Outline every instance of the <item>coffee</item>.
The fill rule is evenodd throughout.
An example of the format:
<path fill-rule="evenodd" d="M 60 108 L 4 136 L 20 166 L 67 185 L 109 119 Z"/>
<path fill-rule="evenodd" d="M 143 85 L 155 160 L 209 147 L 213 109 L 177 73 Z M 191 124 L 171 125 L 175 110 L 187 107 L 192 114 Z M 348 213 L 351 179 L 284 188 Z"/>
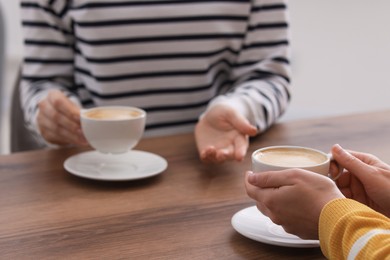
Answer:
<path fill-rule="evenodd" d="M 290 167 L 294 168 L 299 167 L 309 167 L 317 165 L 326 162 L 327 158 L 326 156 L 320 153 L 316 152 L 306 149 L 300 148 L 286 147 L 284 148 L 271 148 L 260 151 L 256 154 L 256 158 L 261 162 L 270 165 L 278 166 L 283 167 Z"/>
<path fill-rule="evenodd" d="M 84 116 L 91 119 L 110 120 L 123 120 L 135 118 L 141 116 L 141 115 L 140 111 L 109 108 L 102 108 L 100 109 L 95 109 L 88 111 L 84 113 Z"/>
<path fill-rule="evenodd" d="M 333 160 L 331 154 L 327 154 L 321 151 L 306 147 L 282 145 L 283 146 L 273 146 L 261 148 L 252 153 L 252 170 L 255 172 L 276 171 L 285 170 L 291 168 L 299 168 L 318 173 L 329 177 L 335 180 L 343 173 L 344 169 Z M 337 164 L 339 170 L 337 176 L 330 175 L 330 162 L 333 161 Z"/>
<path fill-rule="evenodd" d="M 143 110 L 136 107 L 118 106 L 108 106 L 104 107 L 97 107 L 85 110 L 82 111 L 80 117 L 82 130 L 85 137 L 91 146 L 100 152 L 104 153 L 115 154 L 124 153 L 132 149 L 142 137 L 144 132 L 146 120 L 146 112 Z"/>

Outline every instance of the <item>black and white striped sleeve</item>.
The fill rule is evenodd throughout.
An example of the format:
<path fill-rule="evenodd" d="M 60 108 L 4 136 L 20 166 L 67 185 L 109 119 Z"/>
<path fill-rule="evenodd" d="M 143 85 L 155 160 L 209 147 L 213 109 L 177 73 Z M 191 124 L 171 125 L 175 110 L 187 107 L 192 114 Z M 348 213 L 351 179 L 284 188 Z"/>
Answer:
<path fill-rule="evenodd" d="M 21 1 L 22 24 L 24 39 L 24 57 L 21 82 L 20 86 L 21 98 L 21 102 L 24 112 L 25 119 L 29 128 L 37 132 L 36 119 L 38 104 L 47 94 L 50 89 L 58 89 L 62 91 L 76 103 L 79 103 L 76 95 L 72 94 L 73 83 L 74 63 L 74 37 L 72 33 L 72 23 L 64 17 L 67 11 L 68 1 L 50 0 L 31 0 L 27 1 Z"/>
<path fill-rule="evenodd" d="M 233 87 L 229 92 L 216 98 L 210 103 L 209 107 L 219 103 L 225 103 L 241 111 L 249 120 L 252 124 L 257 126 L 259 133 L 263 131 L 273 124 L 286 109 L 290 100 L 290 80 L 289 47 L 288 18 L 286 1 L 274 0 L 256 0 L 251 9 L 251 14 L 248 24 L 246 38 L 239 53 L 235 64 L 233 64 L 233 72 L 231 80 L 234 82 Z"/>

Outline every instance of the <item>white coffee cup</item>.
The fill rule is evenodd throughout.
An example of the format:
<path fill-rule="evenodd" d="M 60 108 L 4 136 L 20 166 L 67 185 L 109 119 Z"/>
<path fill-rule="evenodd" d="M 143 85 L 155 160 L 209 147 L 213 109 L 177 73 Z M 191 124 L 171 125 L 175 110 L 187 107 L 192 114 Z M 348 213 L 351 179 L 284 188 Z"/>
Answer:
<path fill-rule="evenodd" d="M 106 106 L 87 109 L 83 109 L 80 114 L 81 125 L 84 135 L 91 146 L 98 151 L 104 153 L 115 154 L 124 153 L 132 149 L 139 141 L 143 135 L 145 127 L 146 116 L 146 112 L 140 108 L 123 106 Z"/>
<path fill-rule="evenodd" d="M 252 169 L 254 172 L 275 171 L 293 168 L 298 168 L 307 170 L 327 176 L 335 180 L 343 173 L 344 169 L 338 165 L 339 172 L 338 172 L 337 176 L 332 177 L 330 173 L 330 164 L 333 159 L 331 154 L 328 154 L 318 150 L 310 148 L 298 146 L 286 146 L 275 146 L 265 147 L 257 150 L 252 153 Z"/>

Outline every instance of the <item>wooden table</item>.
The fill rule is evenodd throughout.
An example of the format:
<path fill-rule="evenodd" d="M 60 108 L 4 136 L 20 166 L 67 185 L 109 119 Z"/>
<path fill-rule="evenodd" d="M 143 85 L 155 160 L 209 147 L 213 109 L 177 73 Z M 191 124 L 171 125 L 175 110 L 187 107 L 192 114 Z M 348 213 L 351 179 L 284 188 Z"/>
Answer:
<path fill-rule="evenodd" d="M 232 227 L 230 221 L 235 212 L 255 204 L 246 195 L 243 183 L 243 174 L 250 166 L 250 153 L 259 147 L 284 144 L 308 146 L 326 151 L 335 143 L 339 143 L 346 148 L 374 153 L 385 161 L 390 162 L 390 110 L 365 114 L 291 122 L 277 124 L 264 134 L 252 140 L 246 159 L 242 163 L 232 162 L 216 166 L 200 164 L 192 135 L 182 135 L 160 138 L 145 139 L 138 145 L 137 149 L 156 153 L 166 158 L 169 165 L 167 170 L 158 176 L 143 180 L 127 182 L 103 182 L 84 179 L 72 175 L 64 170 L 63 163 L 65 159 L 84 150 L 74 148 L 54 150 L 44 150 L 0 156 L 0 259 L 7 259 L 279 259 L 325 259 L 319 248 L 291 248 L 268 245 L 253 241 L 237 233 Z"/>

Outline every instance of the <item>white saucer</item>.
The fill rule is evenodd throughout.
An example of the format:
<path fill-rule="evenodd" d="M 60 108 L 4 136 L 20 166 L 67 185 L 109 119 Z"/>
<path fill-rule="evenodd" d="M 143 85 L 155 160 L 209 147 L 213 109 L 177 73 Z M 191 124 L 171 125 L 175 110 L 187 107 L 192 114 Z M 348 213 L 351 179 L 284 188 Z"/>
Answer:
<path fill-rule="evenodd" d="M 252 206 L 244 209 L 238 212 L 233 216 L 231 221 L 232 225 L 237 232 L 246 237 L 254 240 L 268 244 L 281 246 L 292 247 L 302 247 L 300 248 L 319 247 L 319 240 L 304 240 L 294 235 L 288 233 L 284 231 L 282 227 L 273 223 L 268 217 L 264 215 L 258 210 L 256 206 Z"/>
<path fill-rule="evenodd" d="M 123 181 L 134 180 L 151 177 L 161 173 L 167 168 L 167 161 L 162 157 L 152 153 L 142 151 L 132 150 L 126 153 L 115 155 L 109 155 L 94 151 L 83 152 L 70 157 L 64 163 L 64 168 L 70 173 L 80 177 L 97 180 L 112 181 Z"/>

